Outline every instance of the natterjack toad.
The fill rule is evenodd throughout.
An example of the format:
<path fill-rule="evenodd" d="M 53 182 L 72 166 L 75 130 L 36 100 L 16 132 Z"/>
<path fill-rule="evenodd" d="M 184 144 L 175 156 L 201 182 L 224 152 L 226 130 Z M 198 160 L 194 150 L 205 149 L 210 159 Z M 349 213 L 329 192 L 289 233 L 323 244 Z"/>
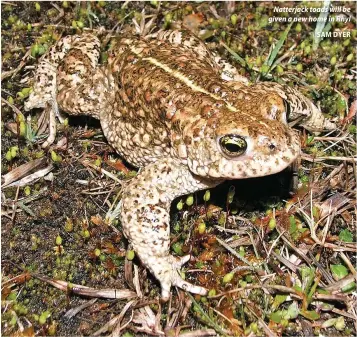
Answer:
<path fill-rule="evenodd" d="M 170 254 L 170 205 L 173 199 L 181 195 L 212 187 L 227 179 L 239 179 L 269 175 L 283 170 L 295 160 L 301 151 L 298 133 L 288 126 L 288 121 L 300 119 L 300 124 L 310 130 L 330 129 L 334 127 L 306 97 L 290 87 L 273 83 L 260 83 L 248 86 L 231 65 L 211 53 L 198 38 L 186 32 L 168 31 L 147 39 L 132 36 L 115 38 L 107 65 L 99 65 L 100 43 L 96 36 L 88 34 L 65 37 L 42 58 L 37 70 L 34 88 L 25 106 L 27 110 L 37 107 L 44 107 L 50 112 L 51 135 L 45 145 L 53 142 L 55 133 L 55 115 L 59 108 L 72 115 L 87 114 L 99 119 L 105 135 L 109 142 L 124 159 L 141 170 L 123 191 L 120 219 L 126 236 L 143 263 L 160 282 L 164 301 L 168 299 L 171 286 L 178 286 L 190 292 L 205 295 L 207 290 L 202 287 L 193 285 L 181 279 L 178 270 L 190 257 L 176 258 Z"/>

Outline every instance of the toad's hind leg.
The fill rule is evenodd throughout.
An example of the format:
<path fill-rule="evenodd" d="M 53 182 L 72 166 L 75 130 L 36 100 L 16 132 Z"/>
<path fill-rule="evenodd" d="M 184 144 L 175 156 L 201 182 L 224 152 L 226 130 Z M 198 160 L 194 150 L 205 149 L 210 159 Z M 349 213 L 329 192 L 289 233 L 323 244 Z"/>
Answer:
<path fill-rule="evenodd" d="M 170 242 L 170 234 L 169 213 L 171 201 L 177 196 L 217 185 L 219 182 L 206 182 L 190 173 L 187 167 L 168 157 L 148 165 L 132 180 L 123 193 L 123 198 L 121 202 L 121 220 L 125 236 L 129 239 L 142 262 L 160 282 L 162 291 L 162 300 L 168 300 L 171 286 L 177 286 L 190 292 L 202 295 L 206 295 L 206 289 L 183 280 L 178 271 L 183 264 L 188 261 L 189 256 L 177 258 L 169 254 Z"/>
<path fill-rule="evenodd" d="M 80 40 L 74 45 L 63 60 L 58 69 L 57 78 L 57 101 L 60 108 L 72 115 L 88 115 L 93 117 L 99 119 L 101 114 L 107 105 L 113 98 L 114 91 L 112 89 L 114 81 L 109 69 L 110 68 L 98 66 L 99 50 L 99 44 L 90 43 L 86 40 Z"/>
<path fill-rule="evenodd" d="M 309 99 L 296 89 L 284 84 L 269 82 L 260 82 L 250 87 L 251 91 L 259 93 L 264 92 L 270 92 L 278 94 L 286 103 L 286 108 L 287 120 L 293 125 L 297 124 L 311 132 L 331 131 L 336 129 L 336 125 L 324 116 L 320 109 Z"/>
<path fill-rule="evenodd" d="M 297 90 L 285 84 L 281 84 L 272 82 L 259 82 L 250 86 L 248 79 L 240 75 L 237 69 L 227 61 L 223 59 L 218 55 L 214 55 L 214 60 L 219 69 L 219 71 L 223 80 L 227 81 L 227 84 L 237 90 L 247 91 L 251 94 L 255 93 L 260 96 L 270 92 L 277 94 L 284 99 L 287 104 L 286 119 L 294 125 L 298 124 L 308 130 L 314 132 L 328 131 L 336 129 L 336 125 L 332 122 L 325 118 L 321 111 L 315 106 L 313 102 L 302 94 Z"/>
<path fill-rule="evenodd" d="M 98 97 L 95 97 L 97 87 L 103 83 L 99 80 L 101 73 L 97 68 L 100 50 L 100 43 L 96 36 L 90 34 L 69 36 L 62 39 L 45 54 L 41 59 L 35 74 L 35 81 L 33 89 L 28 100 L 25 104 L 25 110 L 29 110 L 35 108 L 44 108 L 48 110 L 50 114 L 50 138 L 43 144 L 44 148 L 54 141 L 55 131 L 55 115 L 58 114 L 58 106 L 70 114 L 87 114 L 97 117 L 97 106 L 91 107 L 91 103 Z M 92 95 L 88 95 L 89 88 L 95 80 L 97 84 L 95 88 L 92 87 Z"/>

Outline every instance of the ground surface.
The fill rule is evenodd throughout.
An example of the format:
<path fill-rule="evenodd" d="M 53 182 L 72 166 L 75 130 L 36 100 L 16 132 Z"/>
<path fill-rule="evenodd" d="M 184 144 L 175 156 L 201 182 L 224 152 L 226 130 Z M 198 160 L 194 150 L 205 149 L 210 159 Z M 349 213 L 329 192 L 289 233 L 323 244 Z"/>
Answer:
<path fill-rule="evenodd" d="M 273 3 L 157 2 L 2 2 L 2 176 L 25 163 L 39 164 L 21 175 L 27 177 L 40 168 L 52 167 L 50 174 L 22 185 L 2 188 L 2 334 L 16 336 L 51 335 L 92 335 L 100 328 L 99 334 L 130 335 L 173 335 L 194 330 L 190 336 L 229 335 L 309 336 L 317 334 L 347 336 L 356 334 L 356 245 L 356 216 L 353 197 L 356 184 L 355 149 L 355 59 L 356 34 L 354 5 L 346 1 L 343 5 L 352 10 L 344 16 L 346 23 L 334 23 L 325 31 L 351 33 L 350 37 L 325 39 L 314 48 L 315 23 L 293 24 L 284 42 L 283 32 L 289 24 L 279 22 L 269 23 L 269 17 L 287 17 L 288 13 L 276 13 Z M 118 222 L 108 226 L 104 217 L 118 202 L 122 186 L 136 171 L 125 165 L 106 142 L 97 121 L 87 118 L 71 118 L 59 127 L 55 145 L 43 150 L 41 144 L 48 132 L 41 124 L 41 111 L 24 114 L 23 103 L 30 90 L 33 71 L 39 57 L 62 36 L 102 27 L 102 37 L 134 29 L 134 20 L 144 34 L 153 29 L 187 26 L 202 37 L 212 49 L 228 57 L 249 80 L 285 81 L 296 86 L 318 103 L 328 118 L 338 119 L 339 129 L 328 135 L 311 135 L 301 131 L 303 151 L 298 189 L 293 196 L 289 194 L 291 175 L 287 172 L 275 176 L 226 184 L 210 191 L 210 196 L 203 192 L 177 200 L 172 207 L 172 249 L 178 256 L 189 252 L 195 257 L 186 268 L 186 278 L 211 289 L 209 298 L 194 297 L 173 289 L 171 302 L 162 305 L 159 301 L 159 288 L 156 282 L 126 250 L 127 245 Z M 107 288 L 141 290 L 142 299 L 97 299 L 95 303 L 89 302 L 90 298 L 76 294 L 74 284 L 100 289 Z M 287 2 L 283 5 L 292 8 L 297 6 L 320 7 L 319 3 L 301 3 Z M 88 304 L 71 318 L 64 315 L 81 304 Z M 49 283 L 55 280 L 67 281 L 60 290 Z M 106 60 L 106 46 L 103 41 L 102 63 Z M 283 42 L 277 54 L 273 48 Z"/>

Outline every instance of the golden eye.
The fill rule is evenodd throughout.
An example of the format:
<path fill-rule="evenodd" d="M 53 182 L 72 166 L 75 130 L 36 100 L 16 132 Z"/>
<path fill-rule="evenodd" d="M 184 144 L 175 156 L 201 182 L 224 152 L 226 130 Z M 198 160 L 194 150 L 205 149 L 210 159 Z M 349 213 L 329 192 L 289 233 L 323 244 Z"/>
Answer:
<path fill-rule="evenodd" d="M 237 135 L 226 135 L 222 137 L 221 137 L 219 141 L 219 144 L 224 154 L 225 154 L 230 157 L 236 157 L 241 155 L 245 152 L 247 148 L 247 144 L 246 140 L 242 137 Z"/>

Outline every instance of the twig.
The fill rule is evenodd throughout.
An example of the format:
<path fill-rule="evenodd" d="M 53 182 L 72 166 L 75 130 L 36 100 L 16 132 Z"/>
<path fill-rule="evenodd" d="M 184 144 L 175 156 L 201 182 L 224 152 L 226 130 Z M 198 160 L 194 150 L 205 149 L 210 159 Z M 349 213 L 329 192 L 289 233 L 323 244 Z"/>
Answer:
<path fill-rule="evenodd" d="M 13 206 L 13 213 L 11 221 L 12 221 L 12 225 L 14 225 L 14 223 L 16 215 L 16 211 L 18 204 L 17 206 L 18 197 L 20 188 L 18 185 L 15 198 Z"/>
<path fill-rule="evenodd" d="M 213 329 L 208 329 L 206 330 L 196 330 L 185 332 L 179 334 L 178 337 L 202 337 L 213 336 L 217 336 L 217 334 L 215 330 Z"/>
<path fill-rule="evenodd" d="M 14 105 L 10 103 L 2 97 L 1 99 L 3 103 L 4 103 L 11 107 L 16 114 L 21 115 L 22 115 L 22 112 Z"/>
<path fill-rule="evenodd" d="M 54 168 L 52 164 L 50 164 L 50 165 L 31 174 L 17 181 L 11 183 L 6 186 L 7 187 L 17 186 L 20 187 L 33 183 L 42 177 L 43 177 L 46 175 Z"/>
<path fill-rule="evenodd" d="M 272 337 L 277 337 L 277 335 L 271 331 L 271 330 L 265 323 L 261 317 L 259 317 L 253 309 L 251 309 L 249 305 L 245 304 L 245 307 L 257 318 L 260 325 L 262 327 L 265 332 L 267 336 Z"/>
<path fill-rule="evenodd" d="M 225 248 L 232 254 L 240 260 L 247 264 L 249 267 L 254 269 L 255 268 L 248 260 L 241 256 L 233 249 L 227 244 L 222 240 L 220 238 L 216 237 L 216 240 Z"/>
<path fill-rule="evenodd" d="M 3 188 L 14 181 L 18 180 L 22 178 L 28 174 L 30 172 L 44 164 L 47 160 L 45 158 L 41 158 L 39 159 L 33 160 L 17 167 L 6 174 L 2 176 L 2 186 Z"/>
<path fill-rule="evenodd" d="M 35 273 L 31 273 L 31 277 L 32 276 L 43 281 L 52 285 L 58 289 L 65 291 L 70 291 L 76 294 L 88 297 L 104 298 L 115 299 L 126 299 L 130 298 L 137 297 L 136 293 L 128 289 L 96 289 L 76 284 L 72 284 L 64 281 L 52 279 Z"/>
<path fill-rule="evenodd" d="M 127 310 L 129 306 L 130 308 L 129 304 L 131 305 L 133 301 L 131 301 L 127 303 L 120 314 L 114 317 L 108 322 L 98 330 L 91 335 L 96 336 L 97 336 L 102 334 L 106 332 L 111 327 L 115 325 L 121 318 L 121 313 L 122 313 L 124 309 L 126 313 Z"/>
<path fill-rule="evenodd" d="M 93 299 L 88 301 L 74 308 L 72 308 L 65 313 L 64 317 L 69 318 L 69 319 L 75 316 L 81 311 L 86 308 L 93 305 L 98 299 L 96 298 Z"/>
<path fill-rule="evenodd" d="M 343 260 L 350 270 L 352 274 L 353 274 L 355 278 L 357 277 L 357 273 L 355 268 L 348 257 L 342 252 L 340 252 L 340 255 Z"/>
<path fill-rule="evenodd" d="M 312 162 L 317 162 L 325 160 L 340 161 L 345 161 L 355 163 L 357 163 L 357 158 L 350 157 L 334 156 L 329 156 L 313 157 L 309 155 L 305 154 L 302 154 L 301 157 L 303 159 Z"/>
<path fill-rule="evenodd" d="M 24 60 L 30 55 L 31 51 L 31 49 L 29 49 L 25 54 L 20 63 L 15 69 L 5 72 L 2 73 L 1 80 L 2 81 L 7 78 L 16 74 L 25 66 L 26 62 Z"/>
<path fill-rule="evenodd" d="M 108 171 L 93 164 L 85 160 L 81 161 L 81 162 L 84 166 L 89 167 L 99 172 L 100 173 L 104 174 L 108 177 L 112 179 L 121 185 L 122 183 L 123 182 L 119 179 L 113 174 Z"/>
<path fill-rule="evenodd" d="M 187 293 L 187 294 L 193 303 L 195 304 L 198 311 L 207 321 L 216 331 L 224 336 L 226 336 L 226 331 L 221 328 L 216 322 L 212 320 L 212 318 L 208 315 L 206 313 L 196 301 L 193 296 L 189 293 Z"/>
<path fill-rule="evenodd" d="M 47 104 L 46 109 L 45 107 L 46 113 L 47 114 L 48 112 L 49 116 L 49 135 L 45 142 L 42 144 L 42 148 L 46 148 L 54 142 L 56 137 L 56 114 L 54 108 L 53 108 L 56 103 L 54 104 Z"/>

